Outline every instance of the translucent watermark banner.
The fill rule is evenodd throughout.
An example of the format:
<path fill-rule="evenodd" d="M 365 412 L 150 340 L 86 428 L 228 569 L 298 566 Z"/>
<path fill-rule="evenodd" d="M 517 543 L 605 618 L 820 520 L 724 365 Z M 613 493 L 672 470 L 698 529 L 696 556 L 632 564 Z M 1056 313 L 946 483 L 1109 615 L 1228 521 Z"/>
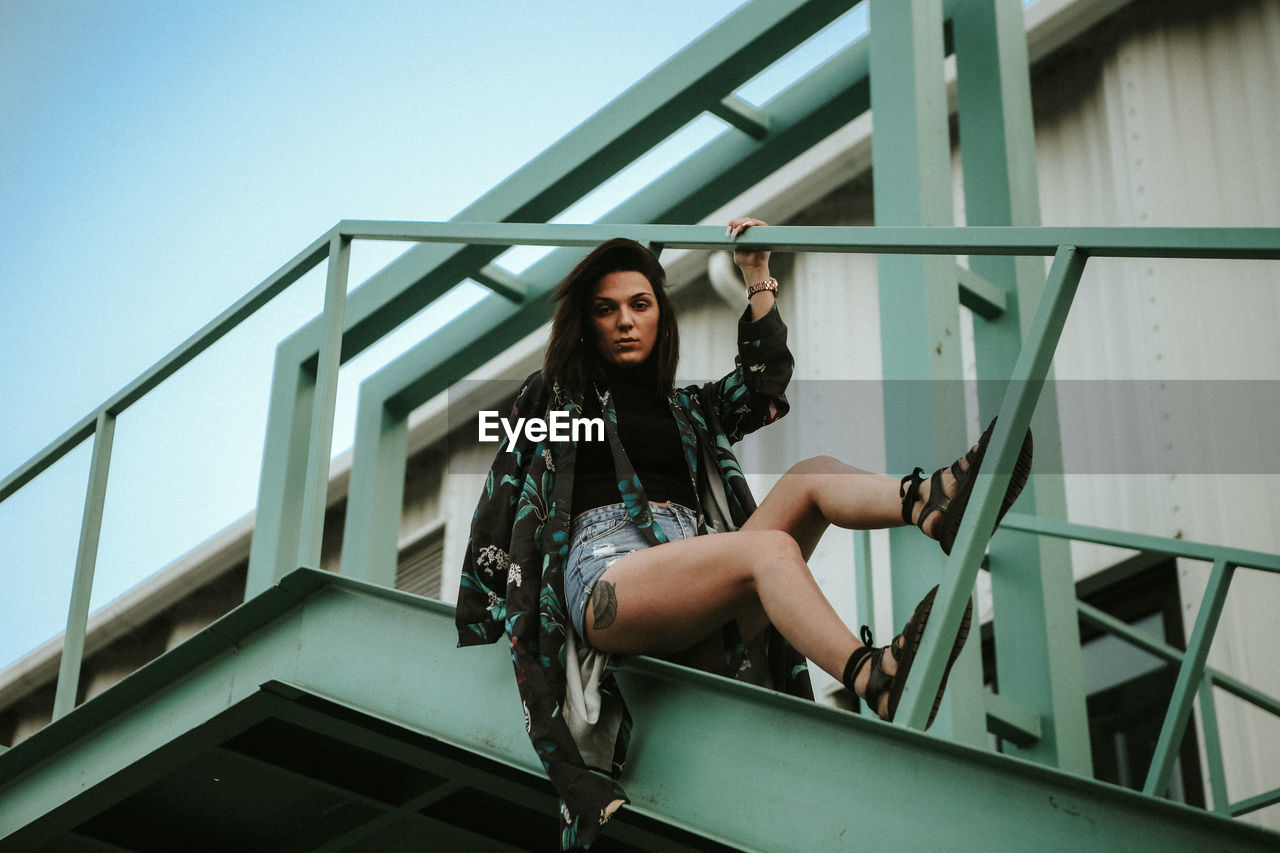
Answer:
<path fill-rule="evenodd" d="M 1043 383 L 1031 430 L 1039 437 L 1034 472 L 1046 474 L 1129 475 L 1222 474 L 1280 474 L 1280 444 L 1275 427 L 1280 416 L 1280 380 L 1056 380 Z M 933 410 L 943 422 L 969 423 L 966 434 L 956 438 L 955 455 L 960 455 L 986 423 L 975 426 L 979 399 L 994 412 L 1010 387 L 1010 382 L 811 380 L 794 380 L 786 390 L 790 413 L 742 441 L 739 456 L 746 474 L 779 474 L 804 457 L 828 453 L 862 467 L 872 467 L 899 438 L 886 433 L 886 417 L 891 414 L 894 423 L 909 422 L 913 412 Z M 457 383 L 449 392 L 447 453 L 450 473 L 481 474 L 487 471 L 502 440 L 519 435 L 537 441 L 605 441 L 602 425 L 544 411 L 511 411 L 522 381 L 474 381 Z M 1048 443 L 1056 419 L 1060 448 Z M 919 465 L 936 467 L 951 460 L 922 460 Z M 702 384 L 683 380 L 681 386 Z"/>

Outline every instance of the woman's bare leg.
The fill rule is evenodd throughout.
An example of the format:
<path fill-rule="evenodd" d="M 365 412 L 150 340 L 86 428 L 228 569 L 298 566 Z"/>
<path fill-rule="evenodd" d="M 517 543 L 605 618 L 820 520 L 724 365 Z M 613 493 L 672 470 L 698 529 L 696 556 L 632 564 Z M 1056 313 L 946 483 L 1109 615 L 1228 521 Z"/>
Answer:
<path fill-rule="evenodd" d="M 585 619 L 588 642 L 606 652 L 660 655 L 710 669 L 722 651 L 718 640 L 724 623 L 737 619 L 744 641 L 750 642 L 771 624 L 803 655 L 839 681 L 851 654 L 862 645 L 840 618 L 814 581 L 806 562 L 829 524 L 850 529 L 876 529 L 903 525 L 898 480 L 887 475 L 863 471 L 831 457 L 815 457 L 796 464 L 776 484 L 740 531 L 682 540 L 637 551 L 615 562 L 596 583 Z M 862 693 L 871 668 L 862 667 L 855 682 L 855 692 Z M 948 469 L 943 476 L 944 492 L 953 495 L 956 481 Z M 882 663 L 887 675 L 897 671 L 892 655 L 883 656 Z M 911 517 L 914 522 L 929 493 L 923 490 Z M 932 536 L 938 519 L 926 519 L 925 533 Z M 888 701 L 885 696 L 877 712 L 884 714 Z"/>
<path fill-rule="evenodd" d="M 820 456 L 801 461 L 788 470 L 777 482 L 760 505 L 743 526 L 743 530 L 781 530 L 791 534 L 800 547 L 804 559 L 808 560 L 829 524 L 846 529 L 879 529 L 902 526 L 900 481 L 890 476 L 858 469 L 830 456 Z M 913 523 L 928 497 L 930 484 L 927 479 L 913 508 L 912 519 Z M 943 473 L 943 492 L 954 496 L 957 482 L 948 467 Z M 942 513 L 936 513 L 926 519 L 924 533 L 933 538 Z M 961 466 L 967 469 L 967 462 L 962 459 Z"/>
<path fill-rule="evenodd" d="M 637 653 L 669 656 L 696 646 L 730 620 L 751 621 L 760 613 L 803 655 L 839 681 L 852 652 L 862 644 L 840 619 L 811 576 L 794 537 L 777 530 L 742 531 L 681 540 L 633 552 L 610 566 L 595 584 L 585 621 L 587 639 L 594 647 L 610 653 Z M 864 670 L 856 686 L 860 693 L 867 677 Z M 886 670 L 893 668 L 886 655 Z"/>

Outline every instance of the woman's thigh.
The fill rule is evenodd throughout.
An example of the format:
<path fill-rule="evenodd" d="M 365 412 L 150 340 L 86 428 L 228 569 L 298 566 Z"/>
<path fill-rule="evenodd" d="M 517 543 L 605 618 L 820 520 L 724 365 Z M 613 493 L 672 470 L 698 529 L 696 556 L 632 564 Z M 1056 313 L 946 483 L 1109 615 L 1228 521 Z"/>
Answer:
<path fill-rule="evenodd" d="M 799 559 L 794 539 L 775 531 L 740 531 L 708 535 L 667 543 L 631 553 L 611 565 L 595 584 L 585 617 L 586 638 L 591 645 L 606 652 L 670 655 L 690 648 L 735 618 L 759 622 L 762 611 L 755 585 L 754 565 Z"/>

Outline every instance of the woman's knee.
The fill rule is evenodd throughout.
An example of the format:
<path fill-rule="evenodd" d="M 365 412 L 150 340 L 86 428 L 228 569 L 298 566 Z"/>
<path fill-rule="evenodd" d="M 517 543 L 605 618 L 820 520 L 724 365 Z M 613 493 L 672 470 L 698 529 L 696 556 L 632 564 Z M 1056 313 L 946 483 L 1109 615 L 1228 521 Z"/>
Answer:
<path fill-rule="evenodd" d="M 803 475 L 837 473 L 841 473 L 849 467 L 839 459 L 829 455 L 818 455 L 801 460 L 792 465 L 786 473 L 796 475 Z"/>
<path fill-rule="evenodd" d="M 750 537 L 744 544 L 745 565 L 749 568 L 753 579 L 758 578 L 761 572 L 782 569 L 793 569 L 805 566 L 801 549 L 793 536 L 785 531 L 777 530 L 761 530 L 742 533 L 743 537 Z"/>

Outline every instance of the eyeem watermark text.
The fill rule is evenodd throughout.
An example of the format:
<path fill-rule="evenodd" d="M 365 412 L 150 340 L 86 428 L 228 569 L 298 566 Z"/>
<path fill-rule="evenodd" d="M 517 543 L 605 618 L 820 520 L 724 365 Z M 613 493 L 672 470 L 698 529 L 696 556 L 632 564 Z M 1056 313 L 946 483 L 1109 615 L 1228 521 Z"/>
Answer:
<path fill-rule="evenodd" d="M 478 440 L 482 442 L 496 442 L 501 440 L 500 427 L 508 441 L 507 451 L 513 453 L 516 441 L 522 433 L 530 442 L 548 441 L 603 441 L 605 435 L 603 418 L 572 417 L 565 411 L 553 411 L 547 419 L 534 417 L 517 419 L 513 422 L 501 416 L 499 411 L 483 410 L 478 413 Z"/>

